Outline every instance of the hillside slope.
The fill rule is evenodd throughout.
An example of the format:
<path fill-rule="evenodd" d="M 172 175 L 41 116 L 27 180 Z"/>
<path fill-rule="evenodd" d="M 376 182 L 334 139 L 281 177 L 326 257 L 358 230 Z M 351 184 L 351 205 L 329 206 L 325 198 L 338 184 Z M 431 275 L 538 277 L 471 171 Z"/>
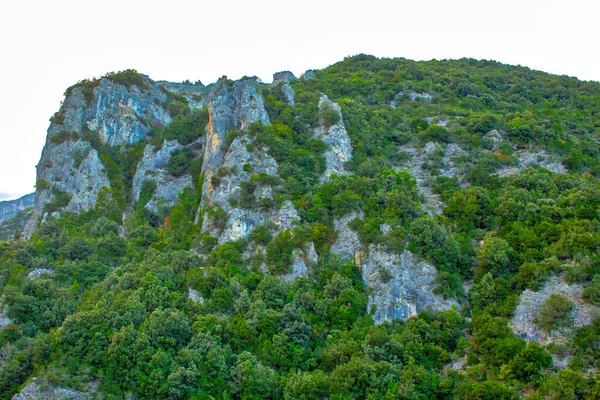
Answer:
<path fill-rule="evenodd" d="M 510 399 L 525 395 L 556 398 L 586 398 L 598 392 L 596 373 L 600 327 L 599 221 L 600 85 L 488 61 L 462 60 L 418 62 L 359 55 L 296 79 L 290 72 L 275 73 L 272 85 L 247 77 L 234 82 L 224 77 L 211 85 L 157 82 L 130 69 L 69 87 L 61 109 L 53 116 L 38 169 L 34 209 L 23 238 L 0 244 L 1 323 L 0 390 L 3 396 L 90 396 L 96 391 L 115 398 L 296 398 L 319 399 L 373 398 Z"/>

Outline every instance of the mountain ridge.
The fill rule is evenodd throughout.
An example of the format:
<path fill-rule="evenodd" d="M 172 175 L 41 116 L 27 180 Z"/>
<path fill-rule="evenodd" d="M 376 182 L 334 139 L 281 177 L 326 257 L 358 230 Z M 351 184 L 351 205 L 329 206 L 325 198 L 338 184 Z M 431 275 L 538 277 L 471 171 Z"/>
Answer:
<path fill-rule="evenodd" d="M 156 82 L 130 69 L 69 87 L 61 109 L 52 117 L 46 145 L 37 168 L 36 204 L 23 238 L 0 244 L 0 283 L 2 287 L 0 344 L 7 355 L 0 373 L 0 393 L 28 395 L 64 391 L 86 397 L 91 389 L 114 397 L 153 398 L 396 398 L 516 398 L 523 392 L 563 399 L 569 390 L 581 397 L 596 391 L 599 295 L 600 191 L 600 84 L 490 62 L 469 59 L 422 62 L 359 55 L 297 78 L 286 70 L 275 74 L 271 85 L 249 76 L 236 81 L 223 77 L 213 84 Z"/>

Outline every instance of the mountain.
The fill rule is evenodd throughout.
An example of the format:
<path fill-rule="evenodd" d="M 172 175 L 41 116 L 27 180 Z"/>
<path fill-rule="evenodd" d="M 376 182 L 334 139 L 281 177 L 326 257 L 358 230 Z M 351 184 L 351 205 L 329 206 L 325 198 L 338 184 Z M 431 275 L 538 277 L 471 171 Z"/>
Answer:
<path fill-rule="evenodd" d="M 4 221 L 11 218 L 15 216 L 18 212 L 34 206 L 34 195 L 33 193 L 21 197 L 17 199 L 13 200 L 5 201 L 0 201 L 0 222 Z"/>
<path fill-rule="evenodd" d="M 0 282 L 2 289 L 0 388 L 3 398 L 103 396 L 121 398 L 518 398 L 519 393 L 551 398 L 583 397 L 595 394 L 598 338 L 600 206 L 599 166 L 600 84 L 492 62 L 467 59 L 423 62 L 358 55 L 297 78 L 287 70 L 274 74 L 272 85 L 250 76 L 236 81 L 223 77 L 213 84 L 157 82 L 131 69 L 68 87 L 62 106 L 52 119 L 37 171 L 35 205 L 22 237 L 0 244 Z"/>

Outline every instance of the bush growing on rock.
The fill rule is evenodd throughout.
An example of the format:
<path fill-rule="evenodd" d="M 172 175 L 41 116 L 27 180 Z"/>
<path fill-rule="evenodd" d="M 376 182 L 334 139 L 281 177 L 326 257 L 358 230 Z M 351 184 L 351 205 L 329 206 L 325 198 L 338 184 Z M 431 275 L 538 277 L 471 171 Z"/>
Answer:
<path fill-rule="evenodd" d="M 552 294 L 544 303 L 539 314 L 534 321 L 538 326 L 550 332 L 555 329 L 566 328 L 573 322 L 572 312 L 574 308 L 574 304 L 565 296 L 560 294 Z"/>

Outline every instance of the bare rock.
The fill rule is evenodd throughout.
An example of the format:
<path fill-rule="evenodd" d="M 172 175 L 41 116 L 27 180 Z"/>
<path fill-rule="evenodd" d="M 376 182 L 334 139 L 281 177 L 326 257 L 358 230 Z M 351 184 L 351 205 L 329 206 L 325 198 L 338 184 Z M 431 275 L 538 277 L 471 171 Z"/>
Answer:
<path fill-rule="evenodd" d="M 337 233 L 337 239 L 330 249 L 331 253 L 339 256 L 341 260 L 350 260 L 355 259 L 356 254 L 362 247 L 357 232 L 353 230 L 348 226 L 349 222 L 357 218 L 362 219 L 363 215 L 362 212 L 354 212 L 333 221 L 334 227 Z"/>
<path fill-rule="evenodd" d="M 214 190 L 211 179 L 225 162 L 225 157 L 228 150 L 225 145 L 227 132 L 233 130 L 245 130 L 253 123 L 259 121 L 266 125 L 270 124 L 262 97 L 259 92 L 257 79 L 247 78 L 231 84 L 226 78 L 222 78 L 214 86 L 208 96 L 208 103 L 209 119 L 203 165 L 204 178 L 202 205 L 211 203 L 212 194 Z"/>
<path fill-rule="evenodd" d="M 6 314 L 8 306 L 0 303 L 0 308 L 1 306 L 2 310 L 0 313 L 0 331 L 4 329 L 6 326 L 12 322 L 12 320 L 6 316 Z"/>
<path fill-rule="evenodd" d="M 297 79 L 292 72 L 288 71 L 282 71 L 273 74 L 273 80 L 272 85 L 276 85 L 281 82 L 287 82 L 291 80 L 295 80 Z"/>
<path fill-rule="evenodd" d="M 303 250 L 295 249 L 293 252 L 292 270 L 289 274 L 282 276 L 282 279 L 289 281 L 293 281 L 298 277 L 308 275 L 309 271 L 309 266 L 317 262 L 318 260 L 318 255 L 315 250 L 313 242 L 310 242 Z"/>
<path fill-rule="evenodd" d="M 197 290 L 194 289 L 190 287 L 188 289 L 188 297 L 191 301 L 202 304 L 204 303 L 204 299 Z"/>
<path fill-rule="evenodd" d="M 551 342 L 560 343 L 566 343 L 571 336 L 574 330 L 583 326 L 591 324 L 593 320 L 598 314 L 598 308 L 582 300 L 583 287 L 578 284 L 568 284 L 562 278 L 551 277 L 540 291 L 536 292 L 530 290 L 526 290 L 520 295 L 519 303 L 509 324 L 515 334 L 528 341 L 536 341 L 542 344 L 547 344 Z M 574 308 L 572 312 L 573 320 L 573 325 L 560 331 L 554 329 L 551 334 L 540 328 L 534 323 L 534 319 L 538 316 L 544 303 L 553 294 L 560 294 L 565 296 L 574 304 Z"/>
<path fill-rule="evenodd" d="M 327 165 L 326 170 L 321 180 L 328 181 L 331 174 L 346 175 L 349 173 L 345 169 L 345 165 L 352 157 L 352 147 L 350 138 L 345 128 L 342 117 L 341 108 L 337 104 L 330 101 L 324 94 L 319 101 L 319 109 L 323 110 L 327 108 L 335 110 L 339 114 L 340 118 L 337 123 L 329 127 L 326 126 L 324 121 L 320 120 L 319 126 L 314 130 L 314 137 L 322 140 L 330 147 L 324 154 Z"/>
<path fill-rule="evenodd" d="M 390 106 L 395 107 L 396 107 L 398 102 L 400 98 L 406 95 L 411 101 L 419 100 L 430 101 L 433 97 L 430 93 L 424 92 L 420 93 L 416 92 L 398 92 L 390 103 Z"/>
<path fill-rule="evenodd" d="M 34 377 L 20 392 L 12 397 L 12 400 L 38 400 L 42 399 L 47 400 L 63 400 L 67 399 L 72 400 L 86 400 L 95 398 L 95 394 L 97 391 L 97 384 L 93 383 L 88 385 L 84 390 L 80 390 L 56 387 L 42 379 L 39 379 Z"/>
<path fill-rule="evenodd" d="M 301 78 L 307 80 L 309 79 L 313 79 L 318 71 L 319 70 L 312 69 L 308 69 L 310 70 L 306 70 L 301 76 Z"/>
<path fill-rule="evenodd" d="M 127 86 L 115 83 L 110 77 L 100 79 L 97 83 L 88 83 L 86 88 L 80 84 L 69 90 L 60 110 L 53 118 L 47 133 L 47 139 L 37 169 L 37 180 L 34 212 L 24 231 L 25 237 L 30 237 L 38 226 L 38 222 L 44 211 L 45 205 L 54 200 L 56 191 L 68 193 L 71 199 L 65 210 L 75 212 L 87 211 L 95 206 L 98 196 L 102 188 L 111 186 L 108 175 L 96 149 L 92 147 L 92 137 L 96 135 L 99 141 L 112 146 L 117 146 L 135 143 L 146 137 L 153 126 L 165 126 L 171 122 L 170 114 L 162 105 L 168 98 L 163 89 L 146 77 L 142 77 L 144 81 L 144 88 L 133 85 Z"/>
<path fill-rule="evenodd" d="M 438 310 L 445 310 L 455 307 L 460 309 L 460 305 L 454 300 L 445 300 L 440 296 L 433 293 L 437 271 L 435 267 L 423 261 L 418 261 L 410 251 L 405 251 L 401 254 L 390 253 L 371 244 L 367 257 L 361 258 L 360 267 L 363 280 L 371 290 L 369 298 L 368 310 L 375 306 L 374 320 L 376 324 L 386 321 L 390 321 L 394 319 L 407 319 L 415 316 L 421 311 L 427 308 Z"/>
<path fill-rule="evenodd" d="M 562 163 L 556 156 L 549 155 L 544 151 L 533 152 L 525 151 L 517 151 L 514 155 L 519 161 L 519 166 L 506 166 L 498 170 L 498 175 L 503 177 L 506 176 L 519 173 L 524 167 L 531 166 L 539 166 L 545 168 L 554 173 L 564 173 L 568 172 L 567 168 Z"/>
<path fill-rule="evenodd" d="M 45 268 L 37 268 L 28 273 L 27 276 L 30 279 L 34 280 L 34 281 L 39 279 L 44 275 L 52 275 L 56 272 L 54 270 Z"/>
<path fill-rule="evenodd" d="M 151 145 L 146 146 L 142 160 L 139 162 L 133 182 L 133 201 L 139 200 L 141 190 L 143 182 L 147 180 L 156 182 L 156 190 L 154 196 L 146 206 L 149 210 L 157 211 L 159 205 L 170 207 L 177 201 L 179 192 L 188 187 L 193 185 L 191 174 L 187 174 L 179 177 L 175 177 L 169 173 L 166 169 L 172 153 L 175 151 L 183 148 L 176 139 L 169 141 L 165 140 L 161 148 L 158 149 Z"/>

